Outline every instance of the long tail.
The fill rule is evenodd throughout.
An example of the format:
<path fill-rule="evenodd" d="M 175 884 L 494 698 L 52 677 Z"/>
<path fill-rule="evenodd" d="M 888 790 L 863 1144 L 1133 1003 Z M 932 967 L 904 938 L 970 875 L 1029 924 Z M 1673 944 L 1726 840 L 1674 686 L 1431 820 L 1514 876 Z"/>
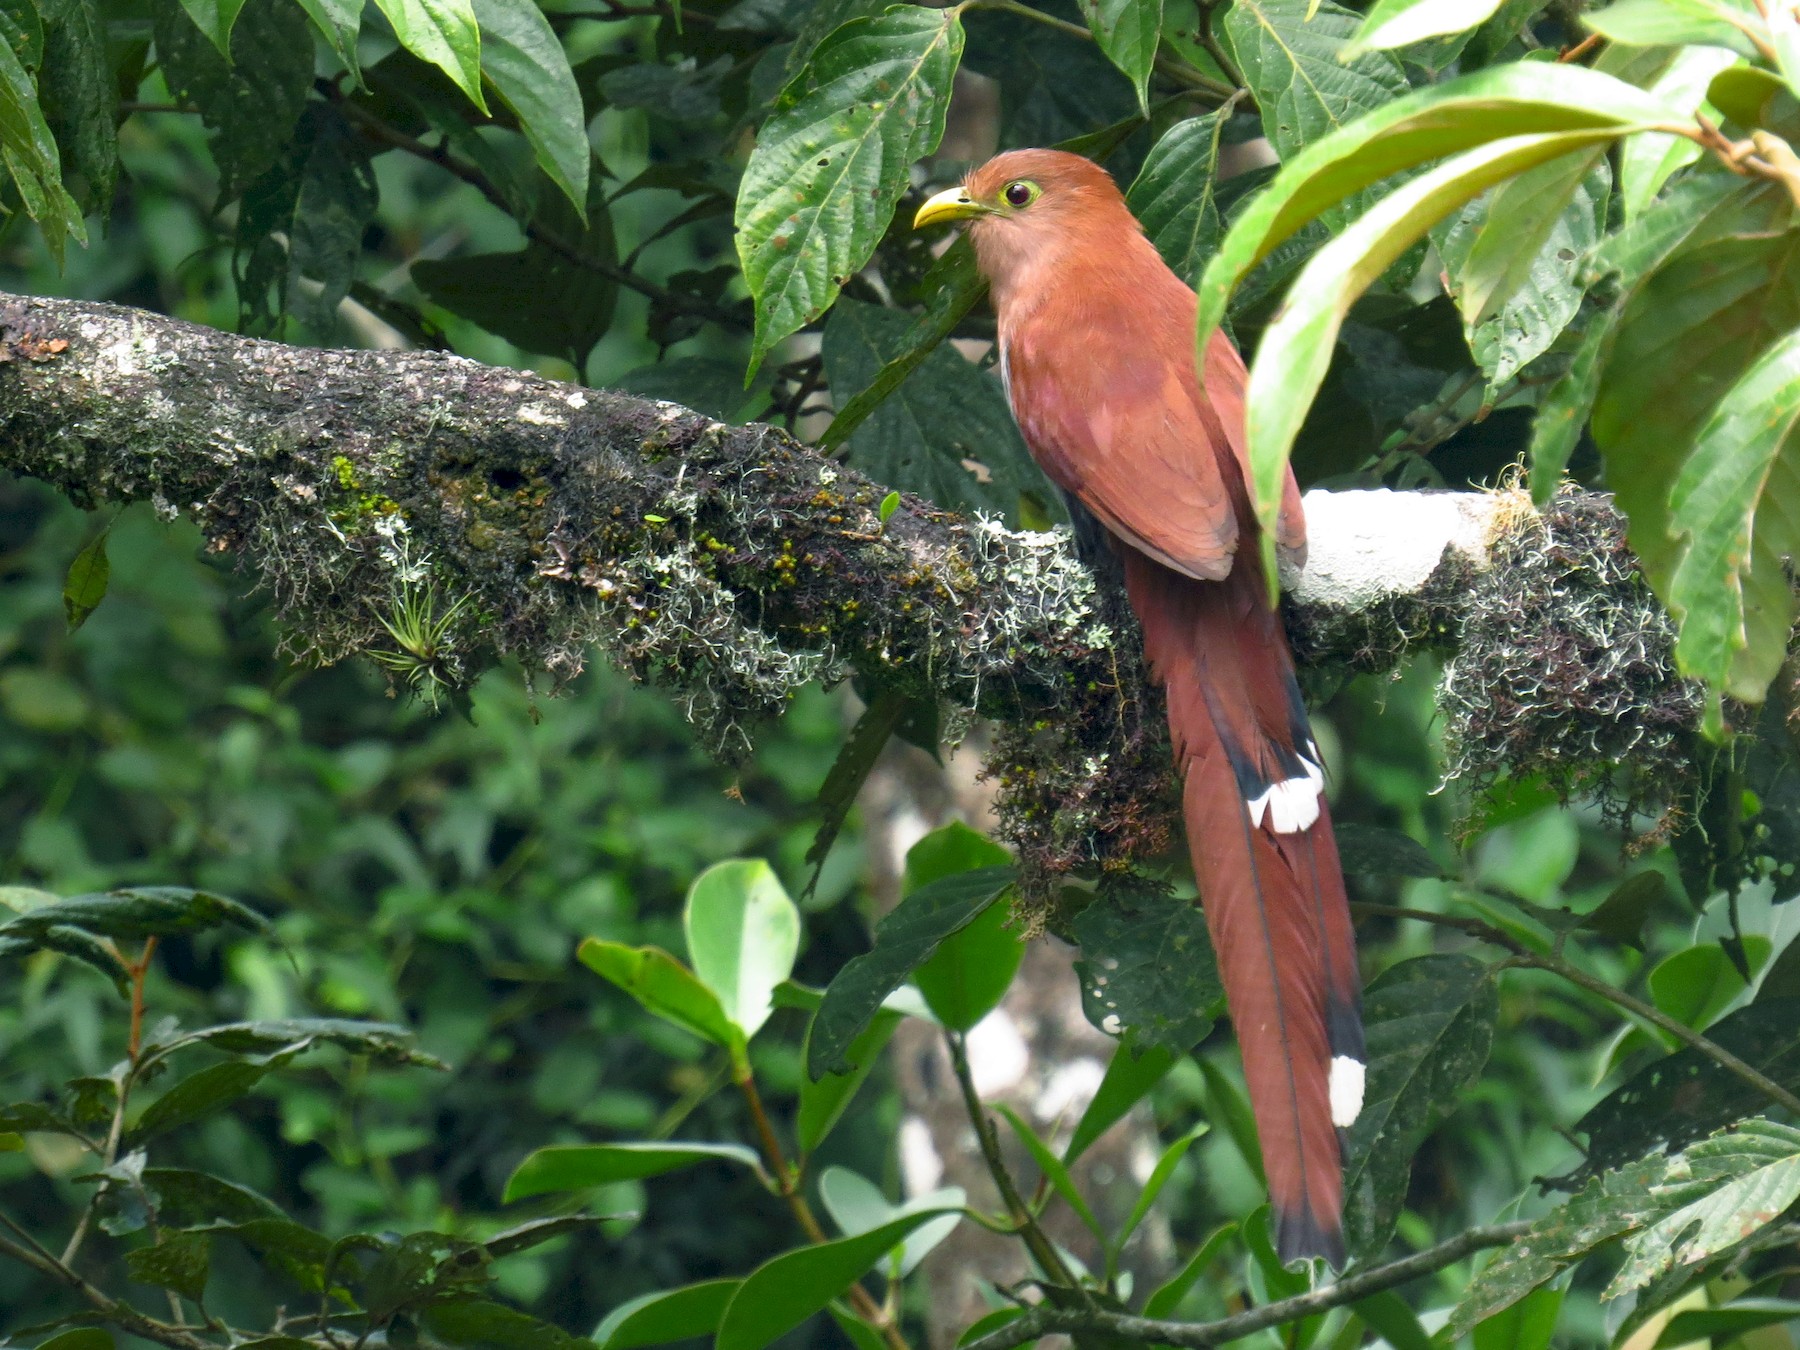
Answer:
<path fill-rule="evenodd" d="M 1194 581 L 1125 548 L 1126 583 L 1153 672 L 1166 689 L 1172 738 L 1184 773 L 1184 815 L 1194 867 L 1241 1051 L 1260 1138 L 1280 1257 L 1320 1256 L 1343 1266 L 1341 1129 L 1353 1122 L 1362 1102 L 1365 1053 L 1353 932 L 1336 847 L 1322 791 L 1322 773 L 1279 619 L 1263 601 L 1257 569 L 1240 565 L 1225 582 Z"/>

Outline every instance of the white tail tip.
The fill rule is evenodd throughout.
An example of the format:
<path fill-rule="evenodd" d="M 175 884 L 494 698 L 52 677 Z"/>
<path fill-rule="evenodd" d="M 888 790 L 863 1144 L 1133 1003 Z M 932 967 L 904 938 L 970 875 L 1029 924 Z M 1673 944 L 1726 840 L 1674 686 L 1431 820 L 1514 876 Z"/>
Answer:
<path fill-rule="evenodd" d="M 1366 1068 L 1363 1063 L 1347 1056 L 1334 1056 L 1330 1065 L 1328 1083 L 1329 1099 L 1333 1125 L 1339 1128 L 1347 1128 L 1353 1124 L 1360 1113 L 1364 1098 Z"/>

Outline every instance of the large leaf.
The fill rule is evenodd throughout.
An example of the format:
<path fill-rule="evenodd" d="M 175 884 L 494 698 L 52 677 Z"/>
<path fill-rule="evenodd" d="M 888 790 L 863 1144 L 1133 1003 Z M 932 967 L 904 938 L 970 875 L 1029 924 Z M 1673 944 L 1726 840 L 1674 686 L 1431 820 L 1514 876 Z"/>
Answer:
<path fill-rule="evenodd" d="M 649 1293 L 623 1303 L 604 1317 L 591 1338 L 602 1350 L 628 1350 L 709 1335 L 716 1331 L 726 1308 L 742 1281 L 734 1278 L 710 1280 L 670 1290 Z"/>
<path fill-rule="evenodd" d="M 1021 963 L 1025 945 L 1006 906 L 989 906 L 983 913 L 940 942 L 932 955 L 915 969 L 913 978 L 931 1011 L 946 1027 L 967 1032 L 999 1004 Z M 1003 866 L 1011 862 L 1008 850 L 957 821 L 919 840 L 908 852 L 905 874 L 907 892 L 979 868 Z"/>
<path fill-rule="evenodd" d="M 1103 52 L 1133 84 L 1141 109 L 1148 113 L 1147 86 L 1161 40 L 1163 0 L 1090 0 L 1083 7 L 1090 29 Z"/>
<path fill-rule="evenodd" d="M 1134 1053 L 1156 1046 L 1180 1056 L 1201 1039 L 1213 1024 L 1208 1010 L 1222 998 L 1223 990 L 1203 914 L 1196 902 L 1142 887 L 1106 887 L 1075 919 L 1071 930 L 1083 953 L 1075 968 L 1081 983 L 1084 1012 L 1096 1027 L 1121 1039 Z"/>
<path fill-rule="evenodd" d="M 717 864 L 703 872 L 690 887 L 682 919 L 695 975 L 717 997 L 725 1015 L 747 1041 L 759 1030 L 771 1013 L 773 990 L 791 975 L 800 939 L 800 914 L 768 863 L 760 859 L 736 859 Z"/>
<path fill-rule="evenodd" d="M 484 114 L 488 111 L 481 86 L 482 66 L 482 44 L 476 13 L 471 0 L 374 0 L 391 25 L 402 46 L 426 62 L 443 70 Z"/>
<path fill-rule="evenodd" d="M 1663 133 L 1643 133 L 1629 138 L 1619 149 L 1619 188 L 1624 217 L 1629 221 L 1641 213 L 1672 174 L 1701 156 L 1701 148 L 1691 139 Z M 1662 74 L 1650 86 L 1650 91 L 1684 112 L 1691 114 L 1702 109 L 1711 80 L 1737 58 L 1730 52 L 1717 47 L 1701 46 L 1680 48 Z"/>
<path fill-rule="evenodd" d="M 1283 161 L 1410 90 L 1397 58 L 1381 51 L 1351 57 L 1349 47 L 1363 19 L 1355 12 L 1324 0 L 1238 0 L 1225 14 L 1224 31 L 1232 45 L 1239 66 L 1261 112 L 1265 133 Z"/>
<path fill-rule="evenodd" d="M 1584 291 L 1580 271 L 1604 224 L 1611 175 L 1600 147 L 1558 159 L 1522 174 L 1470 205 L 1438 238 L 1440 254 L 1463 317 L 1469 347 L 1493 386 L 1506 380 L 1549 348 L 1580 309 Z"/>
<path fill-rule="evenodd" d="M 1291 447 L 1330 363 L 1340 325 L 1352 302 L 1434 223 L 1493 185 L 1552 160 L 1614 139 L 1611 127 L 1544 135 L 1511 136 L 1482 145 L 1414 178 L 1383 199 L 1316 253 L 1289 290 L 1287 301 L 1266 330 L 1250 374 L 1247 401 L 1247 439 L 1258 515 L 1264 526 L 1263 564 L 1274 577 L 1274 530 Z M 1208 277 L 1227 259 L 1223 251 L 1208 270 Z"/>
<path fill-rule="evenodd" d="M 847 437 L 848 461 L 873 479 L 919 495 L 947 508 L 1017 514 L 1020 493 L 1045 486 L 1021 439 L 998 379 L 974 366 L 951 345 L 937 345 Z M 824 330 L 821 349 L 826 375 L 834 394 L 867 389 L 918 339 L 917 322 L 904 312 L 846 299 L 836 304 Z"/>
<path fill-rule="evenodd" d="M 1725 395 L 1756 371 L 1756 388 L 1771 395 L 1784 388 L 1786 360 L 1758 365 L 1766 353 L 1800 324 L 1800 232 L 1771 233 L 1755 198 L 1746 198 L 1741 206 L 1742 233 L 1721 232 L 1732 218 L 1721 214 L 1690 234 L 1682 251 L 1644 280 L 1626 307 L 1596 397 L 1590 428 L 1605 460 L 1607 480 L 1630 519 L 1630 542 L 1654 590 L 1673 607 L 1676 570 L 1717 577 L 1726 627 L 1700 628 L 1687 641 L 1685 660 L 1722 679 L 1734 695 L 1759 699 L 1775 626 L 1785 631 L 1786 596 L 1774 592 L 1766 533 L 1787 531 L 1780 501 L 1764 505 L 1765 484 L 1789 473 L 1774 433 L 1786 415 L 1779 407 L 1769 409 L 1770 425 L 1757 420 L 1764 408 L 1741 407 Z M 1762 464 L 1749 482 L 1734 485 L 1709 476 L 1711 456 L 1691 452 L 1703 429 L 1713 453 L 1734 453 L 1745 473 Z M 1719 556 L 1746 520 L 1755 529 L 1744 557 Z M 1683 506 L 1678 517 L 1671 498 L 1671 482 Z M 1724 594 L 1735 576 L 1740 594 Z M 1680 600 L 1690 603 L 1693 590 L 1685 585 Z"/>
<path fill-rule="evenodd" d="M 68 181 L 82 206 L 103 215 L 109 211 L 118 167 L 117 128 L 120 92 L 108 48 L 108 24 L 100 0 L 41 0 L 44 40 L 42 60 L 37 77 L 43 111 L 71 173 Z"/>
<path fill-rule="evenodd" d="M 556 183 L 578 214 L 586 215 L 591 157 L 582 98 L 563 47 L 535 0 L 472 0 L 480 31 L 479 68 L 514 113 L 544 172 Z"/>
<path fill-rule="evenodd" d="M 223 58 L 230 60 L 230 33 L 245 0 L 181 0 L 182 6 L 196 25 L 213 43 Z"/>
<path fill-rule="evenodd" d="M 1466 1089 L 1478 1079 L 1488 1059 L 1499 1000 L 1491 973 L 1483 964 L 1468 956 L 1434 955 L 1407 960 L 1385 972 L 1365 991 L 1364 1014 L 1368 1053 L 1364 1107 L 1346 1138 L 1345 1227 L 1349 1250 L 1365 1257 L 1375 1255 L 1385 1245 L 1404 1203 L 1412 1158 L 1421 1142 L 1453 1111 Z"/>
<path fill-rule="evenodd" d="M 1568 1181 L 1576 1183 L 1660 1147 L 1681 1147 L 1763 1107 L 1762 1094 L 1697 1048 L 1686 1047 L 1635 1072 L 1626 1082 L 1590 1109 L 1572 1128 L 1588 1138 L 1586 1160 Z M 1772 998 L 1766 997 L 1725 1017 L 1706 1031 L 1709 1039 L 1784 1086 L 1800 1092 L 1800 997 Z"/>
<path fill-rule="evenodd" d="M 1582 67 L 1516 61 L 1413 92 L 1365 116 L 1285 162 L 1268 189 L 1249 204 L 1235 222 L 1199 285 L 1201 338 L 1222 320 L 1230 293 L 1275 247 L 1334 204 L 1393 175 L 1500 137 L 1609 127 L 1619 132 L 1679 117 L 1666 103 L 1623 81 Z"/>
<path fill-rule="evenodd" d="M 1651 47 L 1680 46 L 1688 44 L 1723 46 L 1746 56 L 1757 56 L 1758 49 L 1748 30 L 1760 30 L 1766 41 L 1766 28 L 1754 19 L 1747 6 L 1739 6 L 1732 0 L 1620 0 L 1612 5 L 1582 15 L 1582 21 L 1595 32 L 1621 45 Z"/>
<path fill-rule="evenodd" d="M 60 267 L 66 237 L 72 236 L 85 245 L 86 233 L 80 210 L 63 185 L 58 147 L 41 109 L 35 83 L 11 43 L 0 42 L 0 156 L 22 199 L 27 213 L 40 225 L 47 246 Z"/>
<path fill-rule="evenodd" d="M 715 1339 L 715 1350 L 759 1350 L 818 1312 L 921 1226 L 955 1210 L 924 1211 L 910 1214 L 865 1233 L 784 1253 L 769 1260 L 744 1280 L 725 1311 Z"/>
<path fill-rule="evenodd" d="M 1785 560 L 1800 553 L 1800 446 L 1793 435 L 1800 420 L 1800 331 L 1792 331 L 1767 348 L 1720 401 L 1701 429 L 1670 493 L 1669 524 L 1681 553 L 1664 593 L 1678 625 L 1676 661 L 1683 674 L 1705 680 L 1713 691 L 1707 720 L 1715 728 L 1721 725 L 1720 692 L 1758 702 L 1785 658 L 1795 605 Z"/>
<path fill-rule="evenodd" d="M 1738 1243 L 1781 1216 L 1800 1196 L 1800 1130 L 1763 1120 L 1745 1121 L 1738 1129 L 1696 1144 L 1670 1163 L 1668 1174 L 1656 1189 L 1660 1201 L 1672 1211 L 1627 1240 L 1627 1258 L 1602 1297 L 1616 1297 L 1640 1287 L 1677 1264 L 1695 1265 Z"/>
<path fill-rule="evenodd" d="M 997 900 L 1016 880 L 1016 868 L 1009 865 L 987 867 L 942 878 L 909 894 L 875 926 L 873 950 L 850 960 L 831 982 L 812 1024 L 807 1053 L 807 1072 L 815 1078 L 851 1069 L 846 1051 L 874 1017 L 883 999 L 932 954 L 943 940 L 967 925 Z"/>
<path fill-rule="evenodd" d="M 959 11 L 898 6 L 883 15 L 852 21 L 829 35 L 778 100 L 774 115 L 763 126 L 739 188 L 736 218 L 739 259 L 756 304 L 756 329 L 751 359 L 753 370 L 773 345 L 825 311 L 848 277 L 866 263 L 907 184 L 911 164 L 936 149 L 964 39 Z"/>
<path fill-rule="evenodd" d="M 539 1194 L 589 1188 L 617 1181 L 642 1179 L 709 1162 L 731 1162 L 761 1174 L 760 1163 L 754 1151 L 741 1145 L 668 1141 L 583 1145 L 558 1145 L 541 1148 L 528 1155 L 509 1176 L 504 1195 L 506 1203 Z"/>
<path fill-rule="evenodd" d="M 1365 49 L 1391 50 L 1430 38 L 1456 33 L 1477 27 L 1489 19 L 1500 9 L 1502 0 L 1378 0 L 1369 9 L 1354 37 L 1350 50 L 1353 54 Z"/>
<path fill-rule="evenodd" d="M 1127 194 L 1128 205 L 1171 269 L 1191 283 L 1197 280 L 1224 233 L 1217 189 L 1221 136 L 1228 116 L 1220 110 L 1202 116 L 1183 120 L 1167 131 L 1152 149 Z"/>

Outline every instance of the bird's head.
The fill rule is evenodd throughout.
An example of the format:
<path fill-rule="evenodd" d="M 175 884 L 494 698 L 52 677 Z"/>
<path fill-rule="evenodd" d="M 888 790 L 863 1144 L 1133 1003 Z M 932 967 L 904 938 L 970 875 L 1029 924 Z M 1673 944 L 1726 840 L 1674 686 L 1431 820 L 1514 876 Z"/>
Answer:
<path fill-rule="evenodd" d="M 1140 231 L 1114 181 L 1105 170 L 1081 156 L 1057 150 L 1027 149 L 1002 153 L 971 172 L 962 184 L 929 198 L 915 215 L 914 228 L 942 222 L 966 221 L 983 272 L 1000 288 L 1034 264 L 1052 264 L 1065 250 L 1111 239 L 1119 243 Z"/>

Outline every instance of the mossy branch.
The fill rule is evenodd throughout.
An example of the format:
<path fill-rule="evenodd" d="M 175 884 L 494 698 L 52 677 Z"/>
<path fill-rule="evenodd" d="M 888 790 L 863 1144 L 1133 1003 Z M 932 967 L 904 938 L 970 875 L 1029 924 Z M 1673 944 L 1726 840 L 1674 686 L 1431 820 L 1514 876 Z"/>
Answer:
<path fill-rule="evenodd" d="M 0 295 L 0 466 L 49 481 L 82 506 L 139 501 L 195 519 L 212 549 L 231 553 L 274 597 L 294 655 L 322 662 L 367 653 L 397 682 L 429 695 L 460 688 L 502 656 L 556 682 L 578 673 L 594 647 L 673 694 L 714 749 L 731 754 L 805 682 L 849 678 L 1006 729 L 998 760 L 1015 838 L 1036 834 L 1047 870 L 1129 854 L 1161 832 L 1168 754 L 1155 693 L 1143 688 L 1134 622 L 1060 534 L 1013 532 L 908 498 L 883 521 L 884 488 L 768 426 L 730 427 L 673 405 L 585 389 L 433 352 L 322 351 L 248 339 L 124 307 Z M 1632 706 L 1653 707 L 1670 734 L 1698 713 L 1668 661 L 1668 623 L 1632 571 L 1617 516 L 1601 497 L 1569 493 L 1561 518 L 1520 514 L 1517 494 L 1320 494 L 1309 501 L 1314 558 L 1289 605 L 1289 627 L 1303 662 L 1378 670 L 1420 645 L 1451 651 L 1467 633 L 1506 651 L 1459 654 L 1457 704 L 1476 714 L 1496 701 L 1468 680 L 1486 662 L 1500 679 L 1527 679 L 1557 704 L 1538 720 L 1511 690 L 1501 739 L 1460 743 L 1468 772 L 1506 768 L 1535 720 L 1557 728 L 1560 764 L 1574 726 L 1598 755 L 1626 743 L 1568 718 L 1603 663 L 1615 676 L 1601 717 L 1643 749 Z M 1634 616 L 1633 666 L 1560 633 L 1564 614 L 1611 642 L 1622 606 Z M 1519 579 L 1544 558 L 1542 610 L 1521 630 Z M 1504 569 L 1484 566 L 1490 549 L 1512 550 Z M 1485 602 L 1484 571 L 1504 582 Z"/>

